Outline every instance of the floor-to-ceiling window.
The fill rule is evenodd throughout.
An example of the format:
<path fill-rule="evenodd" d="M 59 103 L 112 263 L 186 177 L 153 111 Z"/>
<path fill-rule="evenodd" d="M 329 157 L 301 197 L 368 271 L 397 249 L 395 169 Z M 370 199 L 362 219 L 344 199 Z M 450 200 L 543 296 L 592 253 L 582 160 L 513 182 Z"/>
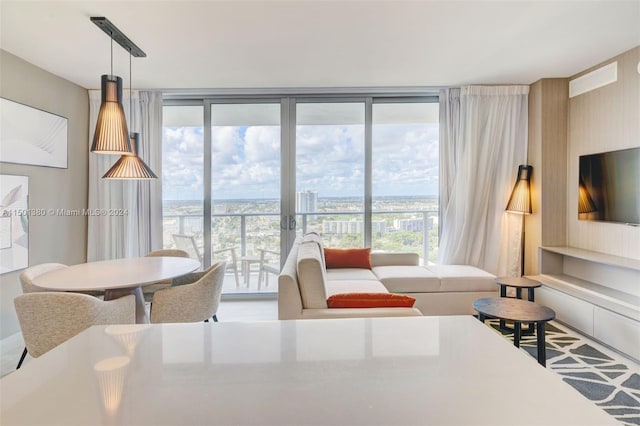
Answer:
<path fill-rule="evenodd" d="M 280 103 L 242 103 L 211 103 L 211 240 L 213 258 L 221 258 L 229 262 L 235 261 L 240 273 L 234 289 L 231 285 L 225 288 L 226 292 L 253 292 L 267 287 L 268 279 L 272 278 L 271 291 L 275 291 L 275 281 L 268 271 L 259 271 L 266 265 L 279 265 L 280 236 L 281 148 Z"/>
<path fill-rule="evenodd" d="M 225 260 L 236 268 L 227 270 L 223 293 L 273 293 L 277 291 L 276 274 L 294 237 L 310 230 L 320 233 L 327 246 L 340 247 L 369 246 L 376 250 L 418 252 L 425 263 L 436 259 L 438 242 L 438 97 L 340 97 L 299 96 L 216 98 L 184 101 L 172 100 L 165 105 L 163 152 L 163 203 L 165 247 L 176 247 L 175 234 L 192 236 L 204 267 L 217 260 Z"/>
<path fill-rule="evenodd" d="M 423 102 L 387 102 L 383 100 L 372 105 L 372 229 L 371 246 L 373 250 L 418 252 L 424 264 L 437 259 L 438 235 L 438 183 L 439 171 L 438 104 Z"/>
<path fill-rule="evenodd" d="M 323 236 L 325 245 L 332 247 L 362 247 L 364 243 L 365 150 L 364 124 L 365 120 L 365 104 L 361 102 L 300 102 L 296 104 L 295 160 L 296 180 L 295 178 L 297 223 L 298 234 L 314 230 Z"/>
<path fill-rule="evenodd" d="M 204 159 L 203 155 L 204 145 L 203 109 L 202 105 L 164 105 L 163 112 L 162 180 L 163 217 L 163 243 L 165 248 L 174 247 L 182 242 L 175 235 L 192 237 L 201 262 L 204 248 L 203 222 L 204 218 Z"/>

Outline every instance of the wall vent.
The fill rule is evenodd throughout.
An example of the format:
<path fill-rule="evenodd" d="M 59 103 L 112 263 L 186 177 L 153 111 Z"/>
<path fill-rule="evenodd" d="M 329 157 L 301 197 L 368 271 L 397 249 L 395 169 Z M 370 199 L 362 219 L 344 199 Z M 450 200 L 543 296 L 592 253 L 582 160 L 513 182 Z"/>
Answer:
<path fill-rule="evenodd" d="M 617 61 L 616 61 L 599 68 L 591 72 L 574 79 L 569 82 L 569 97 L 571 98 L 617 81 Z"/>

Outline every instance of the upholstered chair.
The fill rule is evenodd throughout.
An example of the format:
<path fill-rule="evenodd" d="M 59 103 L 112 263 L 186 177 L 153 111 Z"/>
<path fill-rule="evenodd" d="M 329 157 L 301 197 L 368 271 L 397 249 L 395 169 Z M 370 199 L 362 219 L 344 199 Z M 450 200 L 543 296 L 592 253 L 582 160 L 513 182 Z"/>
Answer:
<path fill-rule="evenodd" d="M 174 279 L 171 287 L 166 289 L 157 291 L 154 296 L 152 301 L 150 318 L 152 323 L 191 322 L 208 321 L 209 317 L 217 321 L 216 315 L 220 301 L 226 263 L 222 261 L 216 263 L 204 271 L 190 274 Z"/>
<path fill-rule="evenodd" d="M 104 301 L 90 295 L 66 292 L 35 292 L 17 296 L 14 300 L 14 304 L 28 353 L 33 357 L 38 357 L 59 345 L 84 330 L 94 325 L 111 324 L 135 324 L 135 295 L 130 295 L 110 301 Z M 22 359 L 17 368 L 21 367 Z"/>
<path fill-rule="evenodd" d="M 58 263 L 44 263 L 29 267 L 22 271 L 19 277 L 23 294 L 52 291 L 50 290 L 44 289 L 33 284 L 33 280 L 37 277 L 45 273 L 68 267 L 67 265 Z M 25 346 L 16 369 L 19 369 L 26 356 L 28 351 Z M 103 296 L 105 292 L 97 291 L 82 293 L 98 297 Z"/>
<path fill-rule="evenodd" d="M 42 264 L 36 265 L 27 268 L 21 272 L 19 277 L 23 293 L 28 293 L 50 291 L 50 290 L 43 289 L 34 285 L 33 281 L 36 277 L 45 273 L 59 269 L 66 268 L 68 265 L 57 263 L 46 263 Z"/>
<path fill-rule="evenodd" d="M 151 302 L 155 292 L 162 289 L 169 288 L 171 285 L 171 280 L 166 280 L 149 284 L 142 287 L 145 302 Z M 177 257 L 186 258 L 190 257 L 186 251 L 178 249 L 163 249 L 150 252 L 144 257 Z"/>
<path fill-rule="evenodd" d="M 57 263 L 43 263 L 45 264 L 40 264 L 29 267 L 22 271 L 19 277 L 23 293 L 43 292 L 48 291 L 55 291 L 53 290 L 43 289 L 33 284 L 33 280 L 37 277 L 45 273 L 68 267 L 68 265 Z M 79 291 L 76 293 L 81 293 L 97 297 L 104 297 L 104 291 Z"/>

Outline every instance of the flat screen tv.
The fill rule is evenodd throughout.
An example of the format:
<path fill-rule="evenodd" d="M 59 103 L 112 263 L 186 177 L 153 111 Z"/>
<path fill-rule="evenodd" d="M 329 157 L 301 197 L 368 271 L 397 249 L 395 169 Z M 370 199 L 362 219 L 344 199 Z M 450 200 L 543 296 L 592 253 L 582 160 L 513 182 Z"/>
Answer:
<path fill-rule="evenodd" d="M 627 149 L 579 156 L 578 218 L 582 220 L 592 220 L 622 223 L 636 226 L 640 225 L 640 148 Z"/>

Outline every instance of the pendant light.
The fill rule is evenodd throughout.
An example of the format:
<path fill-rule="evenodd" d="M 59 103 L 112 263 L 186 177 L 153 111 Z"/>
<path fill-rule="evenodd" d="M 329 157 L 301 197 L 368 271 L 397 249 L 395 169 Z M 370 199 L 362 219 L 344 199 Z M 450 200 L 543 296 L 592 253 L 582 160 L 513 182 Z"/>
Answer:
<path fill-rule="evenodd" d="M 120 158 L 107 172 L 103 177 L 105 179 L 135 180 L 146 180 L 155 179 L 158 177 L 143 160 L 138 156 L 139 148 L 139 133 L 133 132 L 129 134 L 132 151 L 128 153 L 123 154 Z M 131 128 L 133 128 L 134 117 L 133 102 L 131 60 L 132 55 L 130 51 L 130 62 L 129 66 L 130 78 L 129 83 L 130 114 Z"/>
<path fill-rule="evenodd" d="M 113 42 L 115 41 L 132 55 L 138 57 L 146 57 L 146 54 L 123 33 L 105 17 L 91 17 L 90 20 L 107 34 L 111 40 L 111 70 L 109 75 L 101 75 L 101 103 L 91 148 L 91 152 L 102 154 L 124 154 L 134 152 L 131 144 L 122 102 L 122 78 L 113 75 Z"/>
<path fill-rule="evenodd" d="M 113 34 L 110 33 L 111 41 L 111 74 L 101 76 L 101 104 L 98 115 L 91 151 L 100 154 L 123 154 L 128 152 L 132 152 L 122 101 L 122 80 L 120 77 L 113 75 Z"/>
<path fill-rule="evenodd" d="M 138 143 L 139 133 L 132 133 L 130 140 L 134 152 L 122 155 L 118 161 L 111 167 L 103 177 L 105 179 L 136 180 L 145 180 L 156 179 L 157 175 L 151 170 L 137 154 L 138 148 Z"/>

